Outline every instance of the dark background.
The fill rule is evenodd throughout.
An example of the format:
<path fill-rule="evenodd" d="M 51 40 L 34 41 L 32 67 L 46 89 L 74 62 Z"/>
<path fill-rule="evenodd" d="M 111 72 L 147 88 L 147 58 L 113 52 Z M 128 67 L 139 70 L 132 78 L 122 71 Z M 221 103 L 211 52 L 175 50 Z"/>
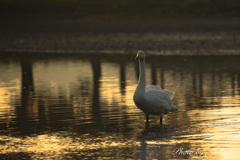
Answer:
<path fill-rule="evenodd" d="M 60 52 L 77 53 L 91 50 L 96 51 L 115 51 L 124 50 L 132 53 L 140 48 L 144 50 L 160 52 L 164 49 L 168 51 L 179 51 L 191 50 L 191 54 L 196 51 L 197 52 L 207 54 L 213 49 L 214 54 L 238 54 L 239 50 L 240 10 L 240 0 L 0 0 L 0 52 L 44 52 L 48 51 L 53 52 Z"/>
<path fill-rule="evenodd" d="M 240 16 L 240 0 L 147 0 L 80 0 L 14 0 L 0 0 L 0 13 L 1 18 L 9 19 L 10 18 L 39 18 L 37 19 L 46 18 L 85 18 L 95 16 L 111 17 L 124 18 L 135 18 L 140 16 L 142 18 L 199 18 L 235 18 Z"/>

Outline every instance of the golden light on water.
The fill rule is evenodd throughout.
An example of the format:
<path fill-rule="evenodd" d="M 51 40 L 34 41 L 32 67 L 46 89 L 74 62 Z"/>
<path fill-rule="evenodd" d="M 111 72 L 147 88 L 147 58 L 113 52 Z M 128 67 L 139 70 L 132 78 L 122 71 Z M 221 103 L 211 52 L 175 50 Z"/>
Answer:
<path fill-rule="evenodd" d="M 11 100 L 20 96 L 20 80 L 18 79 L 12 81 L 7 84 L 8 83 L 0 83 L 0 117 L 3 117 L 11 119 L 12 116 L 15 116 L 13 104 L 14 102 Z"/>
<path fill-rule="evenodd" d="M 135 90 L 137 85 L 133 80 L 134 77 L 129 75 L 132 75 L 130 74 L 126 75 L 126 78 L 124 82 L 122 82 L 120 80 L 120 75 L 119 70 L 117 65 L 114 66 L 113 67 L 111 63 L 103 66 L 102 67 L 102 73 L 103 71 L 102 77 L 100 81 L 101 82 L 101 86 L 100 91 L 102 96 L 101 99 L 107 103 L 109 105 L 113 105 L 117 102 L 118 103 L 114 105 L 134 105 L 133 98 L 133 94 Z M 122 88 L 118 87 L 123 83 L 124 87 L 124 88 L 120 89 Z"/>
<path fill-rule="evenodd" d="M 207 71 L 203 72 L 183 71 L 155 66 L 157 70 L 153 71 L 151 63 L 146 65 L 147 84 L 155 83 L 159 86 L 174 91 L 176 95 L 172 102 L 178 107 L 179 111 L 164 116 L 164 126 L 159 126 L 159 116 L 150 116 L 150 127 L 145 126 L 145 118 L 143 113 L 135 106 L 132 98 L 137 85 L 137 77 L 135 64 L 125 62 L 124 66 L 120 63 L 91 60 L 62 60 L 45 62 L 39 61 L 32 64 L 34 87 L 34 91 L 22 91 L 21 76 L 6 75 L 14 78 L 7 80 L 0 80 L 0 119 L 3 125 L 2 130 L 9 133 L 0 136 L 0 149 L 2 154 L 18 154 L 25 153 L 34 159 L 60 159 L 78 157 L 116 157 L 123 159 L 130 157 L 130 159 L 158 159 L 162 157 L 166 159 L 192 158 L 203 159 L 237 159 L 240 152 L 240 130 L 239 126 L 240 118 L 240 100 L 237 75 L 224 73 L 220 75 Z M 194 153 L 202 151 L 201 157 Z M 179 154 L 172 154 L 179 149 Z M 191 150 L 190 154 L 183 152 Z M 26 92 L 25 97 L 20 94 Z M 17 74 L 20 70 L 11 73 Z"/>
<path fill-rule="evenodd" d="M 58 133 L 48 134 L 44 134 L 30 137 L 20 138 L 8 136 L 0 136 L 0 141 L 6 144 L 0 146 L 1 154 L 18 153 L 28 153 L 33 154 L 32 158 L 40 158 L 40 159 L 44 158 L 48 158 L 52 159 L 59 158 L 61 159 L 68 156 L 69 153 L 82 154 L 82 152 L 89 152 L 89 150 L 106 150 L 111 149 L 116 147 L 120 148 L 131 147 L 135 146 L 133 141 L 122 141 L 119 135 L 102 135 L 99 137 L 93 139 L 90 135 L 86 134 L 79 137 L 73 136 L 75 137 L 68 137 L 72 133 L 64 132 L 60 132 Z"/>
<path fill-rule="evenodd" d="M 9 63 L 3 63 L 5 64 L 1 64 L 0 71 L 1 75 L 0 76 L 0 117 L 4 117 L 8 119 L 11 119 L 12 115 L 14 117 L 15 115 L 13 106 L 15 102 L 14 101 L 20 96 L 21 90 L 21 86 L 20 73 L 19 64 Z"/>

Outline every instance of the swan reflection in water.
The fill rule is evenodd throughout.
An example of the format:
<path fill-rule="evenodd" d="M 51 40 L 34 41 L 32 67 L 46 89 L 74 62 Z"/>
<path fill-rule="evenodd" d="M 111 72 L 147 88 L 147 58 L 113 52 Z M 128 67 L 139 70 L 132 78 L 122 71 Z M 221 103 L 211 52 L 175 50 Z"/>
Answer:
<path fill-rule="evenodd" d="M 171 156 L 173 149 L 174 151 L 174 147 L 172 144 L 171 146 L 172 136 L 174 136 L 176 132 L 175 129 L 175 127 L 172 127 L 160 125 L 155 125 L 151 126 L 147 123 L 146 122 L 144 130 L 137 136 L 138 145 L 136 154 L 136 158 L 139 159 L 161 159 L 169 157 L 170 154 Z"/>

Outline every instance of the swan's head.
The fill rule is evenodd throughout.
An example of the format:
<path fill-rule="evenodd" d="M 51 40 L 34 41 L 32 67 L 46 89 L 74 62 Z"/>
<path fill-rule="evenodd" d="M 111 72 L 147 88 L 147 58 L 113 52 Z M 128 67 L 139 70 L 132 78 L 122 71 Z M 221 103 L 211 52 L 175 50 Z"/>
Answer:
<path fill-rule="evenodd" d="M 137 53 L 137 55 L 135 59 L 142 60 L 146 59 L 145 58 L 145 53 L 141 50 L 140 49 Z"/>

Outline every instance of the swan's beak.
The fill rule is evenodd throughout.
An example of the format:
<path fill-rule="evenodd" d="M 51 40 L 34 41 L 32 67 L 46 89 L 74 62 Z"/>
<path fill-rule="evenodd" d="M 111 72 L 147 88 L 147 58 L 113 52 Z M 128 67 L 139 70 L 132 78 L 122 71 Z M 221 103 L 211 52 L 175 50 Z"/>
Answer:
<path fill-rule="evenodd" d="M 141 54 L 137 53 L 137 55 L 135 59 L 141 59 Z"/>

